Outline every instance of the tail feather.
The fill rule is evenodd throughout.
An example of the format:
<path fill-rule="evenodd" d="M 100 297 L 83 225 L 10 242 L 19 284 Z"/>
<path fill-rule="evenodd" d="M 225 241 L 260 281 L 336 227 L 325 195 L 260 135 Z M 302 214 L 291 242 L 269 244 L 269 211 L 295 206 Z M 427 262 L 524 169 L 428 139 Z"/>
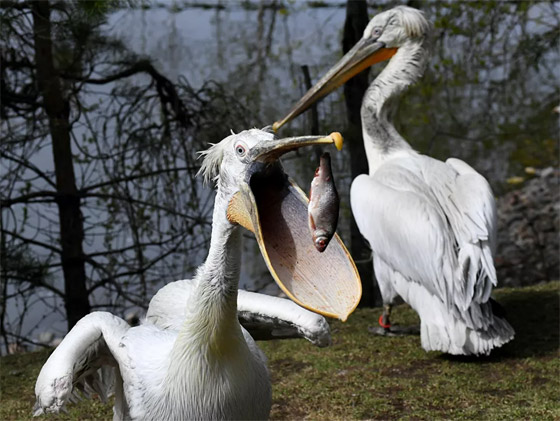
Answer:
<path fill-rule="evenodd" d="M 515 333 L 513 328 L 505 319 L 493 313 L 491 301 L 480 305 L 474 302 L 469 310 L 459 318 L 454 315 L 448 314 L 442 319 L 443 323 L 434 322 L 430 317 L 421 317 L 421 338 L 423 348 L 428 351 L 440 351 L 456 355 L 489 355 L 492 349 L 499 347 L 513 339 Z M 476 325 L 480 328 L 472 328 Z"/>
<path fill-rule="evenodd" d="M 464 286 L 460 292 L 461 296 L 454 300 L 455 304 L 460 306 L 461 311 L 467 311 L 473 302 L 478 303 L 484 303 L 488 301 L 493 287 L 497 285 L 497 278 L 490 247 L 488 242 L 484 241 L 479 244 L 466 244 L 462 245 L 458 253 L 458 272 L 455 278 L 461 280 L 459 284 Z"/>
<path fill-rule="evenodd" d="M 441 299 L 431 293 L 419 283 L 409 282 L 395 271 L 394 278 L 396 290 L 407 303 L 419 314 L 421 321 L 421 342 L 424 349 L 428 351 L 439 351 L 456 355 L 488 355 L 493 348 L 499 347 L 513 339 L 514 335 L 514 330 L 499 311 L 493 314 L 493 308 L 498 308 L 491 300 L 481 304 L 473 302 L 466 311 L 462 311 L 456 306 L 450 309 Z"/>

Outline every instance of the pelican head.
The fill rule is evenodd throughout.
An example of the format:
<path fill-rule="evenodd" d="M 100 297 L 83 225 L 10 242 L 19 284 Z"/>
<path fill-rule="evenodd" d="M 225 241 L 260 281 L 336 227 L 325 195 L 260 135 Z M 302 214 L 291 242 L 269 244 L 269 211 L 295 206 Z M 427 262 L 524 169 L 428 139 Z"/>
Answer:
<path fill-rule="evenodd" d="M 411 43 L 422 43 L 430 30 L 430 25 L 421 11 L 407 6 L 399 6 L 376 15 L 369 23 L 362 37 L 351 50 L 346 53 L 295 105 L 284 118 L 274 123 L 273 127 L 275 131 L 351 78 L 376 63 L 390 59 L 402 48 Z"/>
<path fill-rule="evenodd" d="M 204 177 L 205 182 L 215 181 L 220 192 L 228 194 L 237 189 L 243 189 L 243 186 L 249 183 L 252 175 L 270 167 L 281 167 L 278 158 L 284 154 L 302 147 L 312 145 L 326 145 L 335 144 L 338 149 L 342 136 L 338 133 L 333 133 L 328 136 L 303 136 L 281 139 L 277 139 L 273 131 L 268 126 L 261 130 L 257 129 L 246 130 L 237 134 L 233 133 L 218 143 L 213 145 L 207 150 L 199 152 L 204 158 L 198 174 Z"/>
<path fill-rule="evenodd" d="M 338 235 L 323 254 L 315 250 L 307 224 L 307 198 L 300 188 L 285 174 L 278 159 L 285 153 L 305 146 L 333 144 L 338 147 L 342 141 L 340 134 L 334 133 L 328 136 L 306 136 L 277 139 L 271 130 L 251 129 L 229 136 L 202 153 L 204 158 L 200 171 L 207 181 L 214 180 L 217 185 L 219 198 L 227 203 L 225 215 L 230 224 L 242 226 L 254 233 L 265 261 L 273 277 L 282 290 L 296 303 L 316 313 L 345 320 L 358 304 L 361 294 L 361 286 L 358 273 L 352 260 Z"/>

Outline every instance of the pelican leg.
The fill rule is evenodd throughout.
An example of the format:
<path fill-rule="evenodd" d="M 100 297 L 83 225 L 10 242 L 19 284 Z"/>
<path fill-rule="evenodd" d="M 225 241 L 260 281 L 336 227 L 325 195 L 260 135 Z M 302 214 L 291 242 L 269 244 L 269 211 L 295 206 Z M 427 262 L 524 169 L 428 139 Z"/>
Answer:
<path fill-rule="evenodd" d="M 390 316 L 392 308 L 392 304 L 386 304 L 385 306 L 384 304 L 384 309 L 383 313 L 380 317 L 379 322 L 379 324 L 387 333 L 390 332 L 391 326 L 390 320 Z"/>
<path fill-rule="evenodd" d="M 391 327 L 390 316 L 392 308 L 392 304 L 384 304 L 383 312 L 379 318 L 378 322 L 380 326 L 372 327 L 368 327 L 368 331 L 373 334 L 383 336 L 394 336 Z"/>
<path fill-rule="evenodd" d="M 390 317 L 392 308 L 392 304 L 385 304 L 384 309 L 382 314 L 379 318 L 379 327 L 369 327 L 368 330 L 370 333 L 381 336 L 393 336 L 414 335 L 418 335 L 420 332 L 419 326 L 406 326 L 392 325 L 390 321 Z"/>

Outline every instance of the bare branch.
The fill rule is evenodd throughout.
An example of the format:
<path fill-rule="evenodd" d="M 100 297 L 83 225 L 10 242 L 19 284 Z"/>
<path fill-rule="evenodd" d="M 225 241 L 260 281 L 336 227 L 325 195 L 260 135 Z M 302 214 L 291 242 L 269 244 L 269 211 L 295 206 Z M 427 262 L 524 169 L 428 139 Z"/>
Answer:
<path fill-rule="evenodd" d="M 186 106 L 179 96 L 173 83 L 155 69 L 150 60 L 144 59 L 138 61 L 128 68 L 115 74 L 101 78 L 90 78 L 84 79 L 68 74 L 60 75 L 64 78 L 78 81 L 89 84 L 106 84 L 141 73 L 146 73 L 150 75 L 156 83 L 156 88 L 161 100 L 162 104 L 169 104 L 174 112 L 176 119 L 185 127 L 190 126 L 188 119 L 190 117 Z"/>
<path fill-rule="evenodd" d="M 6 235 L 16 238 L 26 243 L 36 245 L 52 251 L 55 253 L 60 254 L 62 253 L 62 250 L 50 244 L 46 243 L 30 238 L 28 238 L 14 232 L 9 231 L 2 228 L 1 232 Z"/>
<path fill-rule="evenodd" d="M 174 209 L 159 205 L 158 204 L 141 200 L 112 194 L 95 193 L 91 193 L 87 196 L 92 197 L 96 197 L 106 199 L 113 199 L 121 201 L 130 202 L 150 207 L 151 208 L 164 211 L 174 215 L 180 216 L 195 222 L 201 224 L 211 225 L 211 223 L 205 219 L 198 216 L 194 216 L 186 214 Z"/>
<path fill-rule="evenodd" d="M 123 182 L 132 181 L 138 179 L 150 177 L 157 175 L 168 173 L 184 171 L 193 171 L 198 168 L 192 167 L 177 167 L 175 168 L 166 168 L 154 171 L 117 178 L 103 182 L 81 188 L 79 191 L 83 196 L 88 192 L 95 189 Z"/>
<path fill-rule="evenodd" d="M 10 199 L 0 199 L 0 208 L 6 208 L 18 203 L 29 203 L 30 200 L 37 198 L 54 198 L 58 195 L 57 192 L 51 191 L 39 191 L 20 196 L 16 198 Z"/>
<path fill-rule="evenodd" d="M 56 184 L 42 171 L 29 161 L 20 159 L 16 157 L 9 155 L 4 152 L 0 152 L 0 156 L 5 159 L 15 162 L 20 165 L 34 172 L 49 184 L 56 189 Z"/>
<path fill-rule="evenodd" d="M 33 285 L 33 287 L 39 287 L 47 289 L 61 297 L 64 297 L 64 292 L 55 287 L 44 282 L 36 279 L 32 279 L 18 276 L 16 275 L 10 274 L 7 276 L 11 279 L 19 280 L 20 281 L 27 282 Z M 20 294 L 19 292 L 15 294 L 12 296 L 16 296 Z M 10 299 L 10 296 L 6 297 Z"/>

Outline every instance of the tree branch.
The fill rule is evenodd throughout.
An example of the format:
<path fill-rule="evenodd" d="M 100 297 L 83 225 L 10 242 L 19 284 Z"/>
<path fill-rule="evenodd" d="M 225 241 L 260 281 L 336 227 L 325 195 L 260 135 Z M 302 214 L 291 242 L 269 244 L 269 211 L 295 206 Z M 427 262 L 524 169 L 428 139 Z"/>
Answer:
<path fill-rule="evenodd" d="M 33 285 L 33 287 L 41 287 L 49 290 L 61 297 L 63 298 L 65 293 L 55 287 L 45 283 L 45 282 L 35 280 L 15 275 L 11 275 L 7 275 L 8 278 L 17 280 L 27 282 Z M 20 292 L 17 293 L 12 295 L 15 296 L 20 295 Z M 7 297 L 10 298 L 12 297 Z"/>
<path fill-rule="evenodd" d="M 16 233 L 2 229 L 1 232 L 4 234 L 11 236 L 20 240 L 27 243 L 39 246 L 52 251 L 55 253 L 60 254 L 62 253 L 62 250 L 49 244 L 38 241 L 33 239 L 27 238 Z"/>
<path fill-rule="evenodd" d="M 55 198 L 59 193 L 52 191 L 38 191 L 24 195 L 11 199 L 0 199 L 0 208 L 6 208 L 18 203 L 28 203 L 31 199 L 40 198 L 50 197 Z"/>
<path fill-rule="evenodd" d="M 93 257 L 104 256 L 117 253 L 122 253 L 133 249 L 137 247 L 162 246 L 171 242 L 175 240 L 180 237 L 184 237 L 184 233 L 180 233 L 172 236 L 166 240 L 160 241 L 155 241 L 144 243 L 139 243 L 129 246 L 118 249 L 107 250 L 99 252 L 91 253 L 88 254 L 88 257 L 92 258 Z"/>
<path fill-rule="evenodd" d="M 211 223 L 204 219 L 196 216 L 192 216 L 178 211 L 174 209 L 148 202 L 142 200 L 124 197 L 118 195 L 97 193 L 90 193 L 87 197 L 96 197 L 104 199 L 113 199 L 121 201 L 136 203 L 145 206 L 164 211 L 190 220 L 200 224 L 204 224 L 211 225 Z"/>
<path fill-rule="evenodd" d="M 79 191 L 82 196 L 88 192 L 92 190 L 110 185 L 116 184 L 121 182 L 125 182 L 156 175 L 173 172 L 186 171 L 192 171 L 196 169 L 195 167 L 180 167 L 178 168 L 167 168 L 149 172 L 140 174 L 132 175 L 126 177 L 122 177 L 110 180 L 81 188 Z"/>
<path fill-rule="evenodd" d="M 9 155 L 3 152 L 0 152 L 0 156 L 4 158 L 12 161 L 34 172 L 43 179 L 50 185 L 56 189 L 56 184 L 43 172 L 35 166 L 28 161 L 25 161 L 15 157 Z"/>
<path fill-rule="evenodd" d="M 129 68 L 112 75 L 101 78 L 91 78 L 83 79 L 70 74 L 61 74 L 62 78 L 79 81 L 83 83 L 101 85 L 113 82 L 117 80 L 132 76 L 139 73 L 146 73 L 150 75 L 156 83 L 156 88 L 161 101 L 164 105 L 169 103 L 177 120 L 185 127 L 190 126 L 188 109 L 180 98 L 173 83 L 155 69 L 150 60 L 143 59 L 133 64 Z M 162 108 L 166 111 L 165 107 Z"/>
<path fill-rule="evenodd" d="M 177 250 L 178 244 L 150 261 L 144 266 L 130 271 L 123 272 L 119 274 L 102 279 L 93 285 L 89 288 L 88 293 L 90 294 L 96 289 L 114 281 L 116 278 L 120 278 L 126 276 L 138 275 L 141 273 L 147 271 L 151 267 L 171 254 Z M 115 282 L 115 286 L 120 291 L 120 287 Z M 182 236 L 184 239 L 187 235 L 186 234 Z"/>
<path fill-rule="evenodd" d="M 101 78 L 92 78 L 82 79 L 74 75 L 68 74 L 62 74 L 61 76 L 66 79 L 74 80 L 89 84 L 94 84 L 101 85 L 113 82 L 117 80 L 132 76 L 136 74 L 145 72 L 146 73 L 157 72 L 149 60 L 144 59 L 135 63 L 129 68 L 112 75 Z"/>

